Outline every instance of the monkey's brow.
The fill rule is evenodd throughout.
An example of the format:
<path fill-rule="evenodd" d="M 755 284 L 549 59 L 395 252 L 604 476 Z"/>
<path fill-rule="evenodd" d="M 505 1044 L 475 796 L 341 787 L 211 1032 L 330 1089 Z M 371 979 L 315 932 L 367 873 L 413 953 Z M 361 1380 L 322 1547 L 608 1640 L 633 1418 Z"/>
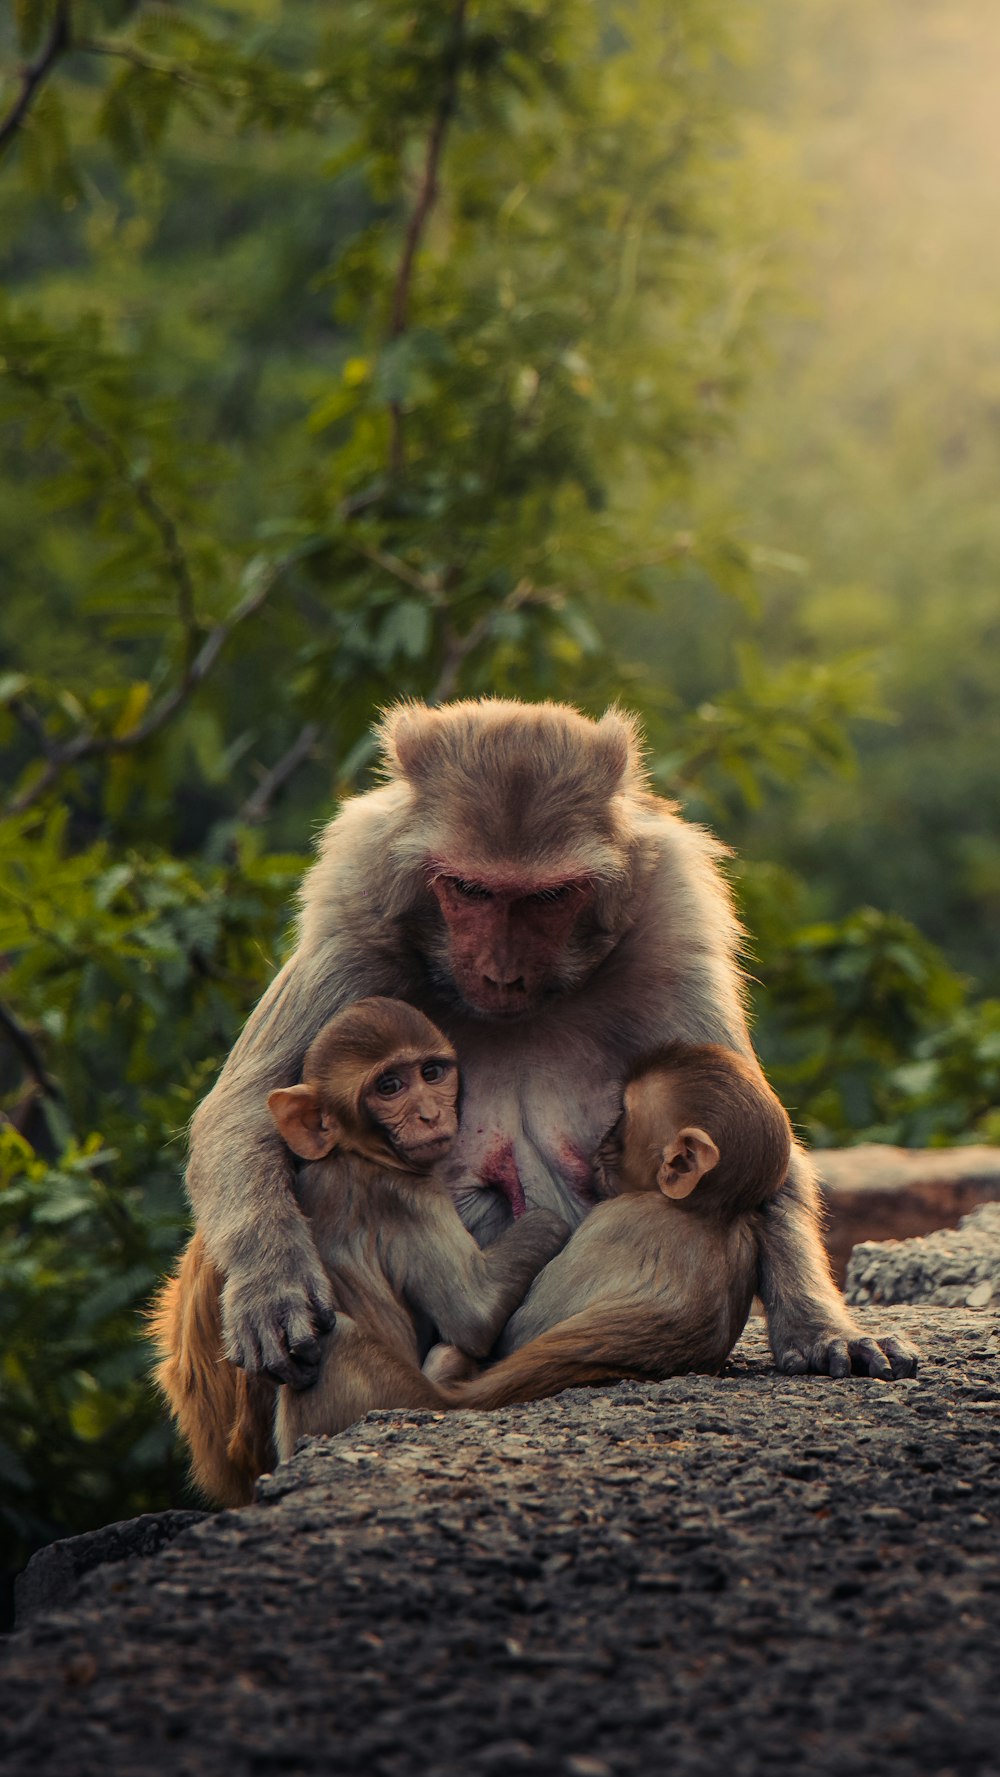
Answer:
<path fill-rule="evenodd" d="M 528 892 L 542 887 L 587 886 L 594 881 L 594 870 L 581 860 L 570 857 L 549 860 L 546 866 L 530 866 L 512 859 L 494 862 L 485 869 L 481 862 L 463 862 L 462 858 L 430 855 L 423 860 L 423 874 L 428 884 L 442 878 L 509 892 Z"/>

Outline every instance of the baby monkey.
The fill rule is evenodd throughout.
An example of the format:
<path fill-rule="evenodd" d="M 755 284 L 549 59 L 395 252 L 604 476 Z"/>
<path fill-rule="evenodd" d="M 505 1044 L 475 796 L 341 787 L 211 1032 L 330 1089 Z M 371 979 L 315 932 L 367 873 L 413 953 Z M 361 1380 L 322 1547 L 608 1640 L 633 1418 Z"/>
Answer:
<path fill-rule="evenodd" d="M 459 1076 L 454 1049 L 422 1013 L 400 1001 L 374 996 L 349 1006 L 324 1026 L 305 1055 L 301 1083 L 271 1092 L 267 1106 L 288 1147 L 303 1161 L 295 1190 L 332 1284 L 337 1320 L 324 1341 L 316 1386 L 300 1393 L 240 1372 L 224 1362 L 219 1305 L 221 1281 L 197 1234 L 154 1306 L 150 1325 L 162 1358 L 156 1374 L 191 1449 L 193 1474 L 206 1493 L 224 1505 L 250 1500 L 255 1478 L 277 1457 L 287 1458 L 303 1433 L 335 1434 L 375 1407 L 445 1406 L 440 1392 L 420 1368 L 433 1334 L 474 1357 L 485 1357 L 533 1278 L 569 1237 L 568 1225 L 546 1208 L 529 1211 L 486 1251 L 479 1248 L 432 1169 L 451 1147 L 458 1125 Z"/>
<path fill-rule="evenodd" d="M 746 1324 L 756 1287 L 760 1213 L 778 1191 L 787 1173 L 792 1139 L 788 1116 L 754 1064 L 717 1046 L 671 1043 L 634 1067 L 625 1088 L 623 1113 L 598 1150 L 595 1166 L 605 1190 L 615 1194 L 593 1210 L 562 1253 L 539 1275 L 498 1342 L 501 1360 L 478 1377 L 448 1386 L 446 1378 L 460 1367 L 457 1355 L 437 1372 L 452 1406 L 492 1408 L 618 1378 L 659 1379 L 686 1372 L 718 1372 Z"/>

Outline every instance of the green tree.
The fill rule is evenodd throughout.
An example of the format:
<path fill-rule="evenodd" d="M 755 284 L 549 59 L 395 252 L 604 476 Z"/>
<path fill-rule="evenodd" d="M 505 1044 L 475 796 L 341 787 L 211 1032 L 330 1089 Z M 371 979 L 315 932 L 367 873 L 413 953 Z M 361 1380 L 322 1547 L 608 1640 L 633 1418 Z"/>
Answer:
<path fill-rule="evenodd" d="M 180 1237 L 182 1128 L 276 962 L 305 832 L 336 797 L 366 782 L 373 710 L 398 694 L 554 693 L 598 708 L 622 683 L 597 618 L 642 588 L 649 559 L 704 559 L 720 582 L 737 582 L 745 568 L 718 535 L 693 537 L 682 516 L 693 461 L 726 425 L 751 321 L 729 316 L 728 279 L 754 245 L 740 185 L 728 84 L 733 31 L 716 0 L 662 6 L 455 0 L 447 4 L 367 4 L 146 6 L 109 0 L 48 0 L 3 26 L 12 71 L 0 94 L 0 224 L 6 285 L 0 316 L 0 536 L 6 595 L 0 620 L 0 754 L 8 792 L 0 839 L 4 1135 L 0 1213 L 4 1332 L 0 1421 L 7 1527 L 24 1542 L 164 1500 L 176 1481 L 135 1318 Z"/>

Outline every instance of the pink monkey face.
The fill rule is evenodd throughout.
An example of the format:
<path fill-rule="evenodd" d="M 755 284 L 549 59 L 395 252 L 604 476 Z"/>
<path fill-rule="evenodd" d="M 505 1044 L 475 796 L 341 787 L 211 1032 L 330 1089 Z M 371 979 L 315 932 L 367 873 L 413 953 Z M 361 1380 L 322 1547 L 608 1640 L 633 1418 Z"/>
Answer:
<path fill-rule="evenodd" d="M 469 1009 L 489 1018 L 516 1018 L 535 1010 L 544 998 L 573 986 L 586 970 L 580 967 L 579 947 L 573 946 L 582 921 L 594 902 L 594 888 L 585 880 L 530 883 L 467 878 L 454 874 L 439 874 L 430 882 L 446 927 L 449 969 L 455 986 Z"/>

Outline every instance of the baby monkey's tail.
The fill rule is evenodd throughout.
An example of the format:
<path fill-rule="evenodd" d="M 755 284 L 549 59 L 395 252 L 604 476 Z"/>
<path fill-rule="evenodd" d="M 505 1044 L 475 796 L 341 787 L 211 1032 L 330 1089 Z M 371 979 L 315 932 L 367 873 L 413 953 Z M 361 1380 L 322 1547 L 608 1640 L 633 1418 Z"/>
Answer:
<path fill-rule="evenodd" d="M 517 1402 L 542 1399 L 569 1388 L 606 1383 L 621 1379 L 656 1380 L 687 1372 L 715 1373 L 726 1359 L 727 1349 L 720 1350 L 719 1315 L 705 1312 L 703 1324 L 684 1323 L 646 1306 L 610 1305 L 582 1311 L 524 1345 L 473 1380 L 440 1387 L 451 1408 L 497 1408 Z"/>

